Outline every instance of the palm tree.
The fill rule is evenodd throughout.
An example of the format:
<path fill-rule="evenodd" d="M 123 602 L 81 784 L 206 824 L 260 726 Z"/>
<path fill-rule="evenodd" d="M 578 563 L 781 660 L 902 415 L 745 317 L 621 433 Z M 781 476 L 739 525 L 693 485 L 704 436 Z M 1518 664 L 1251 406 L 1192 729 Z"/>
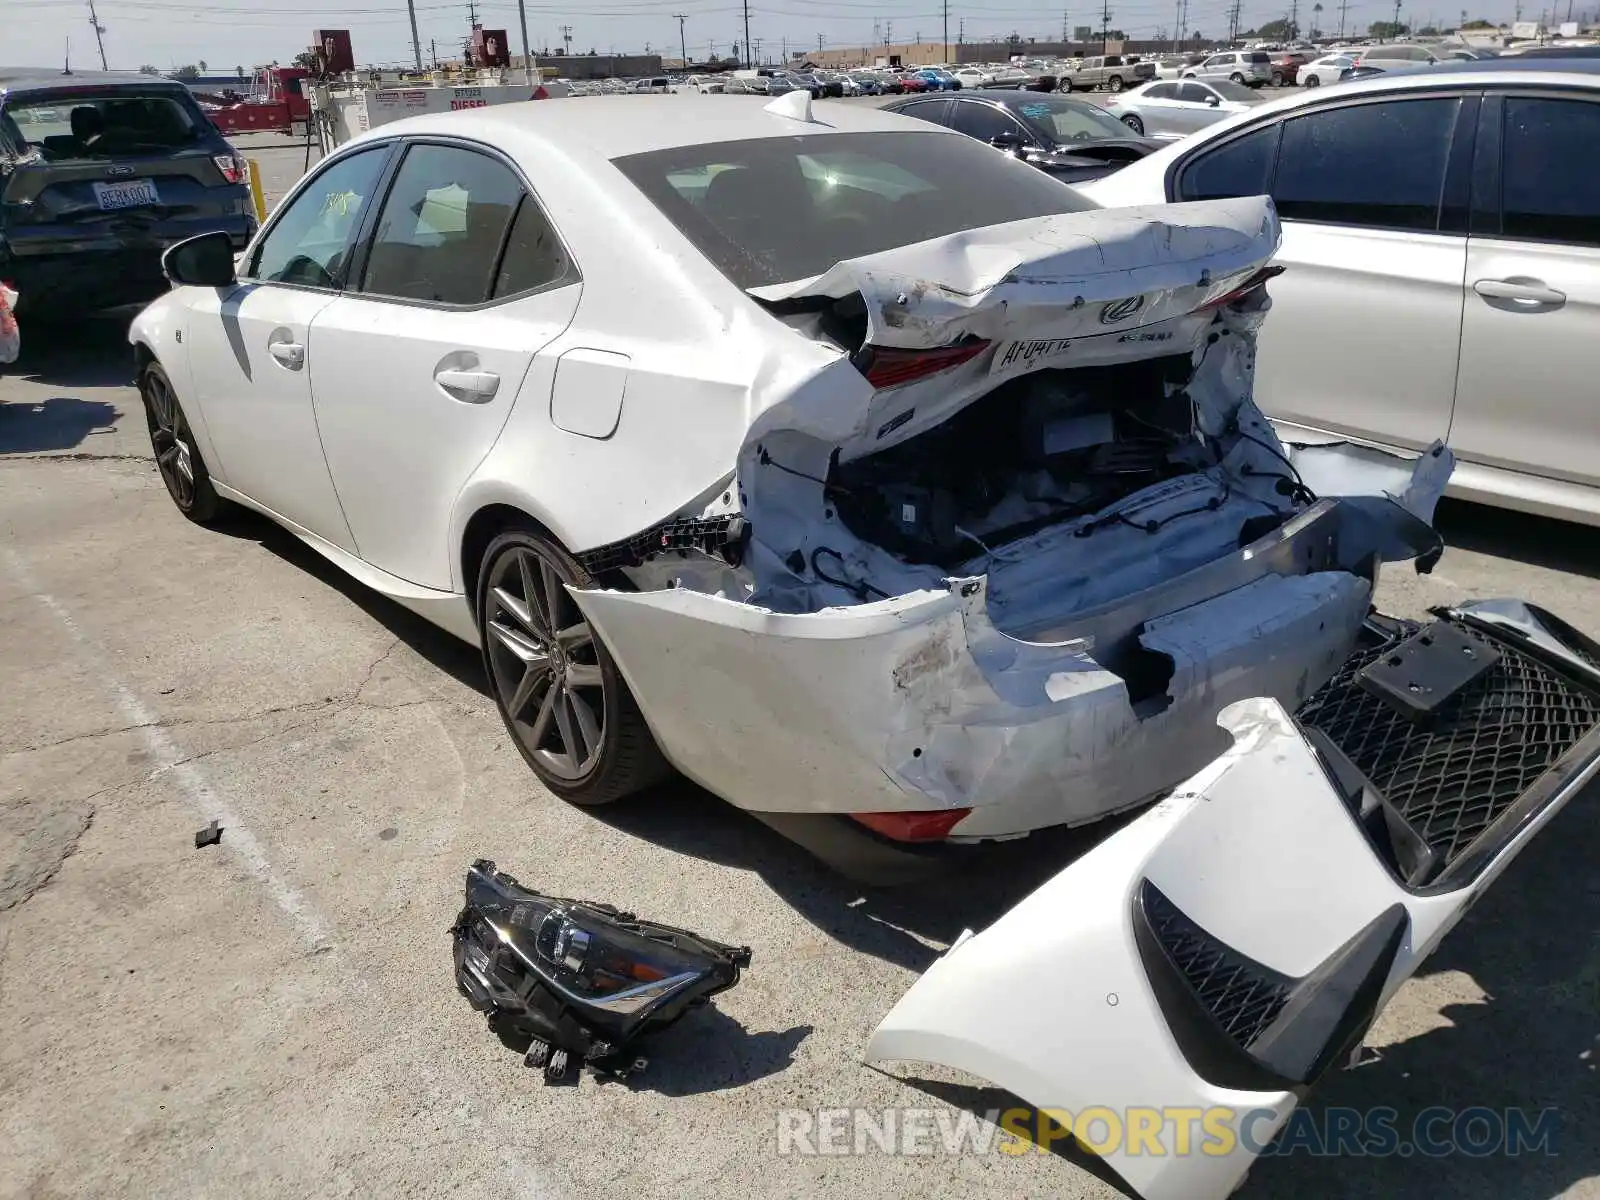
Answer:
<path fill-rule="evenodd" d="M 1314 17 L 1312 25 L 1311 37 L 1314 41 L 1320 35 L 1317 27 L 1319 23 L 1318 18 L 1323 10 L 1323 5 L 1319 2 L 1313 5 L 1313 11 Z"/>

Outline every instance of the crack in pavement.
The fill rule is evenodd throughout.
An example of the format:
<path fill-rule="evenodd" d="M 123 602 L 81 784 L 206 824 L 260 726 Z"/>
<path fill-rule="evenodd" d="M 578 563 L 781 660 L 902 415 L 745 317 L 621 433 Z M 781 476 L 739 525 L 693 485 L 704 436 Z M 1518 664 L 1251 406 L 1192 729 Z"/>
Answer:
<path fill-rule="evenodd" d="M 20 907 L 46 887 L 57 875 L 66 861 L 76 852 L 83 837 L 92 825 L 96 811 L 95 807 L 86 803 L 110 789 L 102 789 L 79 803 L 86 805 L 78 821 L 76 830 L 69 833 L 58 853 L 50 856 L 53 860 L 42 866 L 35 864 L 30 870 L 27 853 L 23 854 L 21 861 L 8 864 L 5 874 L 0 880 L 0 912 Z M 51 831 L 46 827 L 29 831 L 37 837 L 43 837 Z"/>
<path fill-rule="evenodd" d="M 347 692 L 319 700 L 312 700 L 277 706 L 238 716 L 211 718 L 161 718 L 152 722 L 122 725 L 69 735 L 55 740 L 33 743 L 6 751 L 6 756 L 29 753 L 88 740 L 94 740 L 150 728 L 174 729 L 211 727 L 243 724 L 282 714 L 316 712 L 319 717 L 347 709 L 354 705 L 375 709 L 397 709 L 427 702 L 437 697 L 431 695 L 415 700 L 378 704 L 362 699 L 362 694 L 373 681 L 377 670 L 405 643 L 396 636 L 366 669 L 359 685 Z M 304 727 L 307 723 L 288 726 L 283 730 Z"/>

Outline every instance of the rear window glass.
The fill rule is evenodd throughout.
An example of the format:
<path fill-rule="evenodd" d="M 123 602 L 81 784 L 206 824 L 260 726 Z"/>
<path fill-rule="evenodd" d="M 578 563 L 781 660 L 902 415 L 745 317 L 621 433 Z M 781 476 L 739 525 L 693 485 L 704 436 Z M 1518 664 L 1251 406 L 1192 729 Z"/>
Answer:
<path fill-rule="evenodd" d="M 170 94 L 115 94 L 99 95 L 76 93 L 68 95 L 15 98 L 6 103 L 3 114 L 9 136 L 41 150 L 48 159 L 156 152 L 188 147 L 202 140 L 204 124 L 197 108 L 185 96 Z"/>
<path fill-rule="evenodd" d="M 1268 54 L 1264 52 L 1254 52 L 1246 55 L 1245 57 L 1248 62 L 1259 64 L 1266 64 L 1270 62 L 1270 58 Z"/>
<path fill-rule="evenodd" d="M 965 230 L 1039 216 L 1091 210 L 1097 206 L 1039 170 L 976 141 L 934 132 L 884 132 L 759 139 L 681 147 L 618 158 L 613 162 L 714 265 L 743 289 L 819 276 L 836 262 Z"/>

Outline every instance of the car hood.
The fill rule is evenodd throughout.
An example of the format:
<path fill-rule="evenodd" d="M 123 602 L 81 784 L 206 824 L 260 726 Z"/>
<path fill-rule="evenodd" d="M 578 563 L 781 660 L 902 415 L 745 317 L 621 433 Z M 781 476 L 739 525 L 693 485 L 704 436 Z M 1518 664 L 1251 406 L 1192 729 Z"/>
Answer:
<path fill-rule="evenodd" d="M 858 295 L 865 309 L 866 335 L 861 346 L 847 346 L 838 368 L 771 392 L 759 403 L 746 442 L 747 451 L 772 429 L 800 430 L 833 446 L 845 460 L 895 444 L 938 424 L 1010 377 L 1071 362 L 1108 361 L 1098 354 L 1112 348 L 1121 360 L 1174 353 L 1195 333 L 1185 325 L 1210 321 L 1210 307 L 1265 265 L 1277 251 L 1282 231 L 1270 198 L 1247 198 L 1060 214 L 974 229 L 841 262 L 812 279 L 750 289 L 751 295 L 781 310 L 821 309 Z M 953 366 L 894 386 L 873 386 L 866 377 L 870 362 L 936 352 L 951 355 Z"/>

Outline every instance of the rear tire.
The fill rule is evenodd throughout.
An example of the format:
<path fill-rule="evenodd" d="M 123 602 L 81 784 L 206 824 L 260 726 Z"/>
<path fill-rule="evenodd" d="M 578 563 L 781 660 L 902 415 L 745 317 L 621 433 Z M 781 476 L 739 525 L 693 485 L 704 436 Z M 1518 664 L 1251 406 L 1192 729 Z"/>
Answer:
<path fill-rule="evenodd" d="M 186 518 L 200 525 L 213 525 L 229 506 L 216 492 L 170 379 L 159 362 L 151 361 L 139 376 L 139 389 L 144 406 L 157 468 L 176 507 Z"/>
<path fill-rule="evenodd" d="M 1317 75 L 1313 74 L 1307 77 L 1304 81 L 1303 86 L 1307 88 L 1314 88 L 1320 85 L 1320 80 Z"/>
<path fill-rule="evenodd" d="M 550 791 L 576 806 L 596 806 L 612 803 L 669 777 L 671 772 L 609 652 L 562 585 L 590 586 L 595 580 L 563 547 L 533 528 L 513 528 L 498 535 L 484 552 L 475 605 L 485 668 L 506 729 L 528 765 Z"/>
<path fill-rule="evenodd" d="M 1285 80 L 1284 76 L 1278 72 L 1274 72 L 1271 76 L 1270 82 L 1272 87 L 1280 87 L 1284 86 Z"/>
<path fill-rule="evenodd" d="M 1130 113 L 1124 115 L 1121 119 L 1137 136 L 1144 136 L 1145 130 L 1142 120 L 1137 114 Z"/>

